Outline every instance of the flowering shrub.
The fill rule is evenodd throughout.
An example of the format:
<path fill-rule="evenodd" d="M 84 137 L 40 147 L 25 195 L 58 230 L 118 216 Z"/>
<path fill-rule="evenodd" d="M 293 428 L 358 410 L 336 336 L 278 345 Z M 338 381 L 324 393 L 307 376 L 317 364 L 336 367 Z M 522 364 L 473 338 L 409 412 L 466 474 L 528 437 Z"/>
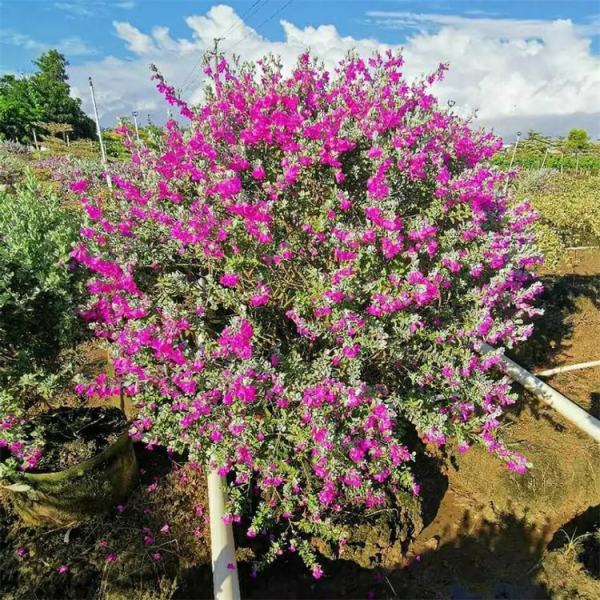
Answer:
<path fill-rule="evenodd" d="M 88 183 L 97 185 L 105 182 L 105 170 L 99 158 L 73 158 L 67 155 L 57 155 L 35 161 L 35 167 L 43 173 L 47 175 L 51 180 L 60 184 L 63 186 L 74 179 L 85 179 Z M 131 162 L 111 161 L 109 164 L 109 171 L 122 177 L 135 178 L 139 176 L 139 166 Z"/>
<path fill-rule="evenodd" d="M 495 435 L 504 408 L 513 402 L 508 383 L 494 371 L 498 355 L 478 356 L 481 341 L 511 347 L 531 334 L 532 302 L 541 289 L 527 270 L 540 261 L 531 247 L 534 214 L 526 203 L 510 209 L 501 192 L 504 176 L 485 165 L 502 143 L 490 134 L 471 131 L 463 121 L 439 109 L 428 87 L 443 76 L 444 66 L 425 80 L 409 86 L 401 75 L 402 57 L 388 52 L 365 61 L 350 54 L 333 74 L 304 54 L 288 78 L 274 58 L 235 68 L 221 62 L 204 104 L 192 111 L 157 74 L 158 88 L 190 123 L 185 131 L 174 120 L 167 123 L 163 153 L 132 148 L 132 161 L 143 166 L 143 181 L 114 177 L 116 191 L 113 200 L 99 200 L 81 179 L 70 185 L 80 195 L 89 220 L 74 256 L 92 272 L 87 318 L 94 322 L 97 335 L 112 343 L 117 381 L 101 378 L 78 389 L 82 393 L 114 393 L 118 384 L 135 399 L 139 414 L 130 431 L 135 439 L 188 451 L 192 460 L 211 463 L 229 481 L 229 520 L 238 521 L 253 490 L 255 506 L 247 532 L 250 538 L 280 523 L 265 561 L 287 550 L 298 551 L 317 578 L 322 574 L 304 534 L 316 534 L 344 543 L 336 526 L 344 512 L 378 508 L 400 491 L 420 492 L 410 467 L 413 456 L 405 443 L 407 429 L 414 426 L 424 439 L 440 445 L 451 439 L 464 451 L 473 443 L 483 443 L 516 471 L 524 471 L 527 460 L 509 451 Z"/>

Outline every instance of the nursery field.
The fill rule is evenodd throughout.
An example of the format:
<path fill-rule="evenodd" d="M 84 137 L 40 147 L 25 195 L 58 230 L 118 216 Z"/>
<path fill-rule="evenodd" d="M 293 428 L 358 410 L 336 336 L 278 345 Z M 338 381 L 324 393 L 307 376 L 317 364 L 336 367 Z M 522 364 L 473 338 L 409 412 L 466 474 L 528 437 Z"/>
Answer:
<path fill-rule="evenodd" d="M 253 549 L 239 546 L 242 596 L 252 598 L 574 598 L 594 599 L 600 592 L 599 572 L 586 571 L 569 540 L 576 540 L 598 520 L 600 500 L 600 450 L 595 443 L 531 395 L 520 393 L 519 403 L 509 412 L 508 440 L 529 456 L 533 466 L 528 475 L 509 474 L 490 454 L 479 448 L 459 457 L 444 456 L 434 447 L 429 448 L 429 456 L 420 467 L 424 496 L 428 498 L 418 536 L 398 546 L 387 522 L 366 522 L 364 546 L 354 549 L 353 559 L 327 562 L 327 577 L 316 582 L 294 558 L 285 559 L 256 578 L 252 578 L 244 561 Z M 6 501 L 2 502 L 0 592 L 6 599 L 45 598 L 212 598 L 205 476 L 164 454 L 159 448 L 150 452 L 140 444 L 136 449 L 142 470 L 141 484 L 124 507 L 117 507 L 108 515 L 69 529 L 29 529 L 22 527 Z M 600 329 L 600 250 L 570 252 L 556 269 L 544 273 L 546 315 L 539 320 L 535 336 L 521 348 L 517 358 L 532 371 L 596 359 Z M 600 414 L 600 370 L 591 369 L 552 376 L 550 384 L 596 416 Z M 90 347 L 86 352 L 91 369 L 104 367 L 105 354 Z M 62 564 L 70 566 L 67 573 L 56 572 Z M 28 550 L 25 558 L 19 558 L 19 548 Z M 107 401 L 92 399 L 94 407 Z M 105 559 L 114 552 L 114 563 Z M 195 485 L 181 485 L 191 479 Z"/>

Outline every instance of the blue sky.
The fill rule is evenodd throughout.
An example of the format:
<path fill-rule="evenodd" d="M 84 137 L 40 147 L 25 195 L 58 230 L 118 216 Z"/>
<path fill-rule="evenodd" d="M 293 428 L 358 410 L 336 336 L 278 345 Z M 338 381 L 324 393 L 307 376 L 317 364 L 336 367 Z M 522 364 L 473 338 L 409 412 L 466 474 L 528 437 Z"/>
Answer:
<path fill-rule="evenodd" d="M 441 99 L 453 98 L 464 114 L 478 110 L 485 125 L 495 126 L 504 135 L 529 123 L 548 132 L 558 132 L 572 124 L 589 127 L 600 137 L 600 114 L 600 0 L 421 0 L 232 0 L 220 2 L 199 0 L 0 0 L 0 72 L 27 73 L 33 69 L 31 61 L 44 50 L 55 46 L 66 54 L 71 64 L 70 75 L 74 93 L 81 96 L 87 109 L 85 82 L 89 74 L 98 82 L 101 117 L 106 124 L 134 109 L 158 115 L 163 108 L 148 82 L 147 63 L 156 62 L 169 80 L 185 91 L 190 100 L 198 100 L 203 79 L 195 66 L 215 35 L 225 37 L 221 49 L 254 59 L 266 52 L 277 52 L 286 63 L 307 46 L 332 64 L 350 47 L 365 53 L 391 46 L 405 47 L 407 74 L 415 76 L 434 67 L 437 62 L 450 61 L 451 69 L 447 84 L 439 89 Z"/>

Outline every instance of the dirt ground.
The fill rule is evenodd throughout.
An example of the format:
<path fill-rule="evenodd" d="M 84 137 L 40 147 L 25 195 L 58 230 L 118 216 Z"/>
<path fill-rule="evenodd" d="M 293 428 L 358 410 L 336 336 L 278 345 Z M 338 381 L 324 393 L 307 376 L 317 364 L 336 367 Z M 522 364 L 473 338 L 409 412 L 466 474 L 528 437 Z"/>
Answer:
<path fill-rule="evenodd" d="M 244 598 L 431 598 L 474 599 L 577 598 L 593 600 L 596 581 L 578 584 L 579 563 L 566 572 L 565 558 L 572 555 L 573 544 L 560 554 L 546 550 L 564 547 L 566 540 L 584 532 L 587 523 L 600 521 L 600 447 L 551 410 L 525 393 L 511 412 L 504 432 L 512 447 L 526 454 L 534 466 L 525 477 L 508 472 L 496 459 L 478 448 L 447 460 L 438 475 L 423 482 L 422 493 L 429 500 L 424 514 L 424 526 L 403 560 L 391 563 L 382 556 L 381 564 L 370 570 L 344 560 L 324 564 L 326 577 L 316 582 L 293 556 L 281 560 L 255 580 L 250 578 L 247 563 L 239 562 L 241 586 Z M 51 549 L 33 542 L 0 502 L 0 553 L 4 553 L 0 571 L 0 596 L 16 600 L 27 598 L 129 598 L 133 600 L 212 597 L 202 476 L 187 473 L 170 463 L 163 471 L 143 454 L 144 485 L 130 503 L 131 521 L 123 520 L 118 513 L 74 530 L 70 538 L 78 541 L 69 554 L 64 531 L 35 535 L 51 539 L 60 552 L 50 560 L 34 553 Z M 542 299 L 547 313 L 539 319 L 534 337 L 511 357 L 533 371 L 600 359 L 600 250 L 571 252 L 557 271 L 543 274 L 546 291 Z M 589 411 L 600 417 L 600 368 L 562 374 L 547 378 L 548 383 Z M 110 543 L 120 547 L 118 560 L 106 562 L 105 550 L 96 558 L 98 543 L 108 536 L 111 527 L 117 532 Z M 75 576 L 76 568 L 65 574 L 57 575 L 58 560 L 66 562 L 75 550 L 79 555 L 72 562 L 88 574 L 87 589 L 82 594 L 82 575 Z M 197 477 L 195 492 L 181 482 L 181 477 Z M 152 531 L 153 546 L 143 546 L 146 529 Z M 84 569 L 86 555 L 95 557 L 90 571 Z M 19 547 L 28 547 L 27 557 L 14 557 Z M 133 536 L 135 552 L 128 551 L 127 535 Z M 151 552 L 161 552 L 161 559 L 152 563 Z M 161 534 L 162 521 L 169 522 L 168 532 Z M 131 565 L 137 569 L 132 577 L 125 574 Z M 155 497 L 147 490 L 156 482 Z M 190 515 L 195 515 L 195 528 L 190 527 Z M 39 584 L 31 588 L 31 577 Z"/>
<path fill-rule="evenodd" d="M 570 251 L 556 271 L 541 275 L 546 289 L 543 297 L 546 313 L 537 324 L 534 336 L 519 352 L 516 358 L 533 372 L 565 365 L 572 365 L 600 359 L 600 249 L 588 250 Z M 544 378 L 547 383 L 596 416 L 600 416 L 600 367 L 558 374 Z"/>

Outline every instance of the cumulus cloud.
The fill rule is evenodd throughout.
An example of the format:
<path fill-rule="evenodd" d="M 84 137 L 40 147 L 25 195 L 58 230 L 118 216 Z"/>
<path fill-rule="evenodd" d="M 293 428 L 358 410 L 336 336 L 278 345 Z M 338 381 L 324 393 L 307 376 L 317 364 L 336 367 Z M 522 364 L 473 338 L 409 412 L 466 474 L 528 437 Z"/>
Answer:
<path fill-rule="evenodd" d="M 173 39 L 167 27 L 159 26 L 145 33 L 128 22 L 114 22 L 115 33 L 125 44 L 132 56 L 127 59 L 108 58 L 70 68 L 74 93 L 83 96 L 85 108 L 87 75 L 94 78 L 102 121 L 110 126 L 118 116 L 130 114 L 133 110 L 150 114 L 155 121 L 163 122 L 167 111 L 149 80 L 148 63 L 155 63 L 171 84 L 180 89 L 183 97 L 193 102 L 200 101 L 203 80 L 201 63 L 202 53 L 212 48 L 214 37 L 226 37 L 219 47 L 229 58 L 234 54 L 253 61 L 268 53 L 279 54 L 286 69 L 292 66 L 298 54 L 308 48 L 331 68 L 351 48 L 364 55 L 392 47 L 404 47 L 407 77 L 414 78 L 435 69 L 440 62 L 450 62 L 449 75 L 436 91 L 442 102 L 453 100 L 457 111 L 466 116 L 477 112 L 479 124 L 494 128 L 500 134 L 510 138 L 518 130 L 537 129 L 550 134 L 563 134 L 572 126 L 586 126 L 595 138 L 600 136 L 600 58 L 592 53 L 590 37 L 598 26 L 594 21 L 583 26 L 568 20 L 527 20 L 494 18 L 488 15 L 460 16 L 393 11 L 370 11 L 365 14 L 375 34 L 385 29 L 409 31 L 409 36 L 399 34 L 398 46 L 379 42 L 376 37 L 359 39 L 341 35 L 333 25 L 299 27 L 286 20 L 280 20 L 284 41 L 269 40 L 244 22 L 230 6 L 218 5 L 201 15 L 191 15 L 185 19 L 190 31 L 187 37 Z"/>
<path fill-rule="evenodd" d="M 479 118 L 488 121 L 505 121 L 511 119 L 554 117 L 564 121 L 564 116 L 598 112 L 600 104 L 600 58 L 592 54 L 590 48 L 591 40 L 582 35 L 570 20 L 533 20 L 470 18 L 449 15 L 419 14 L 404 12 L 372 12 L 368 13 L 375 25 L 391 28 L 413 27 L 418 30 L 406 46 L 406 57 L 408 68 L 413 71 L 425 68 L 441 58 L 450 63 L 451 69 L 443 86 L 444 93 L 452 97 L 457 104 L 468 110 L 479 109 Z"/>
<path fill-rule="evenodd" d="M 154 45 L 151 37 L 143 33 L 137 28 L 126 22 L 113 21 L 113 25 L 117 36 L 127 43 L 127 47 L 130 51 L 140 55 L 156 52 L 156 48 Z"/>

